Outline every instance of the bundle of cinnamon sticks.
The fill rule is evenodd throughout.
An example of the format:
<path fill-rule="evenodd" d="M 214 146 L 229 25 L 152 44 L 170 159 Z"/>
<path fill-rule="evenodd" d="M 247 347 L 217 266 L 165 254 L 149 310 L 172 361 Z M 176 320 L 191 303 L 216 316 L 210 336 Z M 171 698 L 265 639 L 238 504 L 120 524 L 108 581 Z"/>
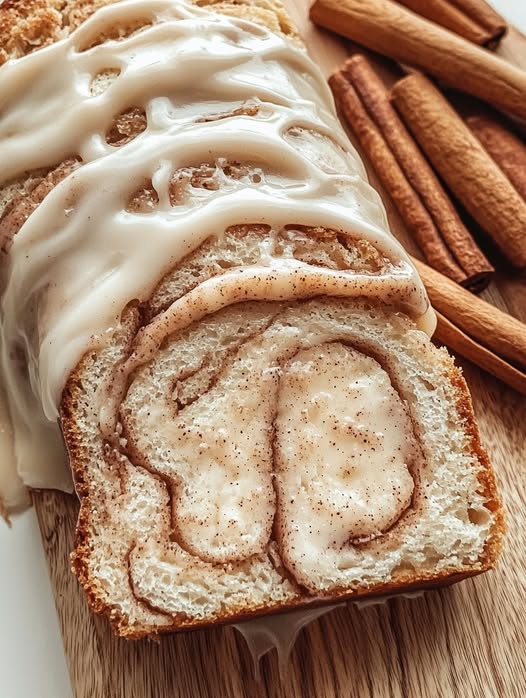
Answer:
<path fill-rule="evenodd" d="M 394 202 L 409 231 L 413 234 L 430 265 L 414 260 L 437 314 L 438 323 L 435 338 L 457 353 L 526 395 L 526 325 L 465 290 L 480 290 L 488 281 L 492 268 L 463 223 L 429 164 L 400 119 L 389 100 L 389 93 L 364 57 L 356 54 L 329 81 L 337 101 L 384 186 Z M 480 174 L 488 183 L 488 191 L 475 180 L 466 179 L 469 189 L 488 197 L 488 217 L 492 220 L 492 208 L 499 190 L 494 180 L 500 170 L 488 153 L 492 153 L 504 171 L 509 171 L 518 192 L 526 190 L 526 146 L 497 122 L 486 116 L 469 118 L 469 126 L 489 151 L 484 153 Z M 435 115 L 437 128 L 447 142 L 437 151 L 448 167 L 453 158 L 452 172 L 466 172 L 463 163 L 455 162 L 459 155 L 448 155 L 447 144 L 456 141 L 456 123 L 453 128 L 443 123 L 442 115 L 448 113 L 439 102 L 441 114 Z M 414 75 L 395 84 L 395 93 L 399 100 L 400 88 L 409 89 L 408 103 L 412 97 L 426 103 L 427 85 L 421 85 L 422 76 Z M 520 245 L 519 229 L 511 219 L 509 226 L 495 229 L 505 250 L 512 251 L 514 243 L 518 246 L 514 253 L 519 259 L 523 250 Z M 422 141 L 423 150 L 427 151 L 425 134 Z M 513 199 L 506 199 L 506 188 L 503 193 L 505 205 Z M 469 129 L 461 122 L 462 134 Z M 415 117 L 410 109 L 407 114 L 403 116 Z"/>
<path fill-rule="evenodd" d="M 463 119 L 434 84 L 422 73 L 410 73 L 388 89 L 363 55 L 353 55 L 329 81 L 339 107 L 429 265 L 415 261 L 438 317 L 436 339 L 526 395 L 526 325 L 468 292 L 484 290 L 495 270 L 456 211 L 456 200 L 500 250 L 510 267 L 526 271 L 526 145 L 498 113 L 478 112 Z M 483 0 L 346 0 L 316 0 L 310 13 L 313 20 L 387 56 L 419 69 L 526 120 L 526 74 L 469 42 L 494 47 L 507 27 Z M 460 11 L 478 25 L 477 33 L 466 30 L 469 23 L 460 18 Z"/>
<path fill-rule="evenodd" d="M 410 232 L 430 265 L 471 290 L 479 293 L 488 284 L 493 268 L 462 221 L 437 176 L 435 170 L 466 210 L 493 241 L 512 267 L 526 270 L 526 145 L 494 116 L 478 115 L 469 117 L 466 124 L 431 81 L 421 74 L 411 74 L 396 82 L 391 91 L 386 88 L 364 56 L 356 53 L 329 79 L 336 101 Z"/>
<path fill-rule="evenodd" d="M 430 80 L 421 74 L 411 74 L 396 83 L 392 90 L 392 98 L 397 109 L 432 165 L 472 217 L 493 240 L 510 265 L 521 270 L 526 269 L 526 201 L 518 190 L 523 189 L 526 169 L 526 149 L 517 138 L 497 124 L 493 124 L 486 120 L 484 130 L 480 126 L 480 121 L 471 119 L 475 135 Z M 508 154 L 500 149 L 496 139 L 509 141 Z M 482 147 L 484 138 L 493 151 L 493 157 Z M 510 151 L 517 141 L 512 159 Z"/>
<path fill-rule="evenodd" d="M 498 122 L 474 118 L 465 123 L 431 81 L 422 74 L 410 74 L 395 84 L 391 96 L 363 57 L 353 57 L 330 81 L 337 100 L 377 173 L 430 264 L 471 290 L 480 291 L 486 286 L 493 268 L 462 223 L 432 168 L 476 222 L 494 242 L 512 267 L 526 270 L 526 146 Z M 311 18 L 323 26 L 332 29 L 390 57 L 424 70 L 451 85 L 526 119 L 526 73 L 436 23 L 461 11 L 496 36 L 504 31 L 506 23 L 482 0 L 316 0 L 311 9 Z M 404 124 L 390 102 L 390 96 Z"/>
<path fill-rule="evenodd" d="M 479 98 L 521 119 L 526 120 L 526 72 L 517 68 L 498 56 L 408 9 L 394 0 L 315 0 L 310 12 L 311 20 L 320 25 L 400 63 L 411 66 L 438 79 L 444 84 Z"/>
<path fill-rule="evenodd" d="M 480 291 L 487 285 L 494 270 L 463 223 L 437 177 L 391 105 L 389 93 L 364 56 L 355 55 L 345 63 L 344 67 L 330 78 L 329 82 L 338 103 L 384 187 L 392 199 L 408 229 L 415 239 L 430 265 L 471 290 Z"/>

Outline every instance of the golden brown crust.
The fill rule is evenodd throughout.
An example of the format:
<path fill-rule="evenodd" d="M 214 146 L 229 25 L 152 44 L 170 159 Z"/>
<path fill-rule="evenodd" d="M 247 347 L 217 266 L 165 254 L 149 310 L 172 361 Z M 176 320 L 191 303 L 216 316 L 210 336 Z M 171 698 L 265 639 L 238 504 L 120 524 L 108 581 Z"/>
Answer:
<path fill-rule="evenodd" d="M 92 505 L 89 472 L 89 456 L 86 449 L 84 435 L 79 429 L 76 417 L 84 391 L 83 384 L 83 373 L 91 357 L 87 354 L 79 363 L 69 378 L 63 393 L 60 408 L 60 424 L 66 446 L 75 484 L 75 488 L 80 504 L 75 534 L 75 547 L 70 557 L 72 571 L 77 577 L 86 595 L 88 603 L 93 612 L 107 617 L 117 635 L 128 636 L 127 631 L 131 629 L 126 619 L 115 606 L 109 605 L 104 599 L 100 585 L 90 569 L 90 553 L 91 549 L 90 534 L 92 519 Z M 130 346 L 132 338 L 139 326 L 139 312 L 134 308 L 128 308 L 123 314 L 123 323 L 128 341 L 126 345 Z"/>
<path fill-rule="evenodd" d="M 0 65 L 10 58 L 18 58 L 51 44 L 66 36 L 84 21 L 99 8 L 118 0 L 5 0 L 0 5 Z"/>
<path fill-rule="evenodd" d="M 59 39 L 62 25 L 62 16 L 56 6 L 62 3 L 49 0 L 28 0 L 24 3 L 20 0 L 5 0 L 0 6 L 0 65 L 10 58 L 16 58 L 27 54 L 39 48 L 50 44 Z"/>
<path fill-rule="evenodd" d="M 505 516 L 501 501 L 498 495 L 495 475 L 487 453 L 481 444 L 479 428 L 475 418 L 471 396 L 467 385 L 460 368 L 455 365 L 447 377 L 456 390 L 457 396 L 457 409 L 460 417 L 464 423 L 464 430 L 470 440 L 470 452 L 475 455 L 482 467 L 478 471 L 477 476 L 481 486 L 481 493 L 486 501 L 486 507 L 494 513 L 494 522 L 486 544 L 483 560 L 485 565 L 484 570 L 494 568 L 501 551 L 504 534 L 506 530 Z"/>

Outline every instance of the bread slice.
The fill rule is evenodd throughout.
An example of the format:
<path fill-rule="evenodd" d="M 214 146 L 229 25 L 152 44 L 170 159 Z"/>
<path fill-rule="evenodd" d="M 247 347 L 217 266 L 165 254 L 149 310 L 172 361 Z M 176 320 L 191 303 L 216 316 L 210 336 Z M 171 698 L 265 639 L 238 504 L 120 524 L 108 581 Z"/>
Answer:
<path fill-rule="evenodd" d="M 139 637 L 342 598 L 354 598 L 447 583 L 490 569 L 498 556 L 503 522 L 491 469 L 480 442 L 465 381 L 445 349 L 437 349 L 409 318 L 374 303 L 321 298 L 299 302 L 235 304 L 169 336 L 153 359 L 134 373 L 120 408 L 121 440 L 118 449 L 108 445 L 100 435 L 96 393 L 121 357 L 126 356 L 141 321 L 138 308 L 128 308 L 119 343 L 85 357 L 68 383 L 61 407 L 62 423 L 81 503 L 73 565 L 94 610 L 108 614 L 117 633 L 127 637 Z M 245 264 L 259 229 L 235 229 L 220 246 L 210 240 L 157 288 L 145 316 L 167 303 L 186 290 L 184 281 L 215 261 Z M 408 449 L 402 460 L 388 466 L 392 452 L 385 452 L 386 469 L 395 475 L 370 492 L 374 477 L 360 490 L 360 475 L 378 460 L 370 457 L 378 444 L 367 444 L 384 409 L 406 433 L 393 435 L 396 449 Z M 329 403 L 313 409 L 310 391 L 321 380 L 330 392 Z M 347 442 L 343 432 L 361 410 L 362 432 Z M 325 243 L 326 261 L 357 252 Z M 377 404 L 367 382 L 371 377 L 383 387 Z M 334 457 L 339 449 L 350 470 L 346 473 Z M 358 517 L 356 498 L 366 501 Z"/>
<path fill-rule="evenodd" d="M 492 568 L 498 555 L 504 525 L 492 470 L 482 449 L 465 381 L 445 350 L 436 348 L 395 298 L 370 296 L 340 297 L 304 291 L 279 300 L 238 301 L 251 294 L 250 283 L 241 283 L 235 299 L 168 332 L 157 350 L 130 371 L 116 409 L 116 435 L 101 427 L 101 394 L 134 354 L 140 337 L 179 301 L 229 273 L 269 264 L 298 262 L 319 274 L 341 273 L 373 281 L 398 272 L 398 263 L 369 241 L 328 226 L 289 224 L 275 230 L 264 222 L 240 223 L 214 232 L 161 279 L 148 301 L 128 303 L 109 344 L 87 352 L 69 377 L 60 402 L 60 421 L 81 505 L 72 564 L 93 610 L 107 616 L 118 636 L 138 638 L 311 605 L 445 584 Z M 20 56 L 57 40 L 104 2 L 10 1 L 0 8 L 1 57 Z M 265 166 L 233 160 L 226 151 L 223 158 L 178 169 L 169 180 L 168 200 L 173 208 L 191 199 L 205 204 L 210 192 L 265 184 Z M 5 186 L 0 231 L 4 251 L 26 219 L 45 199 L 47 192 L 83 165 L 74 156 Z M 226 14 L 256 21 L 296 42 L 295 33 L 280 4 L 271 0 L 199 3 Z M 116 117 L 106 139 L 116 147 L 124 146 L 145 130 L 145 112 L 132 107 Z M 331 149 L 320 134 L 297 128 L 290 136 L 313 159 Z M 147 180 L 128 201 L 128 212 L 150 211 L 159 203 L 155 187 Z M 207 120 L 257 115 L 261 104 L 248 100 L 228 112 L 202 115 Z M 91 86 L 95 95 L 113 78 L 109 69 Z M 101 41 L 138 28 L 119 28 Z"/>

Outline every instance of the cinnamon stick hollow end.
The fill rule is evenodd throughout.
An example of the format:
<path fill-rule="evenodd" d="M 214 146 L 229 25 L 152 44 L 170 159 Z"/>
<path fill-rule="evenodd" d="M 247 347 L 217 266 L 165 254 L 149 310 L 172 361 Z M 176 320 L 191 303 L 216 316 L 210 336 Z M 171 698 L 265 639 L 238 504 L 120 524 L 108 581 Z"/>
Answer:
<path fill-rule="evenodd" d="M 422 283 L 408 255 L 390 233 L 381 199 L 368 183 L 362 162 L 339 124 L 324 79 L 305 54 L 280 4 L 265 0 L 243 3 L 122 0 L 98 9 L 75 30 L 67 24 L 62 40 L 3 65 L 0 141 L 2 201 L 13 202 L 8 232 L 6 277 L 1 300 L 0 357 L 19 456 L 17 472 L 29 486 L 69 486 L 73 477 L 80 507 L 72 565 L 92 609 L 106 616 L 118 636 L 137 638 L 326 603 L 441 585 L 486 571 L 497 563 L 504 523 L 491 467 L 480 443 L 467 388 L 451 357 L 430 342 L 435 319 Z M 63 451 L 59 424 L 69 456 L 69 467 L 55 469 Z M 60 166 L 73 157 L 75 168 Z"/>
<path fill-rule="evenodd" d="M 497 48 L 501 40 L 506 33 L 508 28 L 504 18 L 497 13 L 494 9 L 483 0 L 398 0 L 404 5 L 426 18 L 461 36 L 474 43 L 493 49 Z"/>

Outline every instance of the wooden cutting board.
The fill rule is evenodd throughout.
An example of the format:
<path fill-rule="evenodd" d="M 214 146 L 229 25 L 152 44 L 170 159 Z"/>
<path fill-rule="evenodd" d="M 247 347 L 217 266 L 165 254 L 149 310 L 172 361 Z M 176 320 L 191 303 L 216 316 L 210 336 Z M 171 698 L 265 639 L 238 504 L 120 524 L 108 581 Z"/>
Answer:
<path fill-rule="evenodd" d="M 402 598 L 360 610 L 350 604 L 312 623 L 300 634 L 283 677 L 274 652 L 262 660 L 260 683 L 254 679 L 250 653 L 235 629 L 226 627 L 165 637 L 158 643 L 146 641 L 128 642 L 113 638 L 105 621 L 91 615 L 68 565 L 78 505 L 73 497 L 50 492 L 35 494 L 35 503 L 49 566 L 75 698 L 239 698 L 244 697 L 333 698 L 373 696 L 377 698 L 522 697 L 526 695 L 526 417 L 526 399 L 468 364 L 464 364 L 484 442 L 494 463 L 508 515 L 509 532 L 499 569 L 481 577 L 411 600 Z M 286 3 L 303 35 L 312 56 L 328 75 L 349 53 L 351 45 L 311 26 L 307 20 L 308 0 L 290 0 Z M 498 306 L 526 321 L 526 279 L 498 280 L 484 295 Z M 514 30 L 504 43 L 500 53 L 526 68 L 526 39 Z M 415 251 L 388 199 L 384 197 L 393 230 Z"/>

